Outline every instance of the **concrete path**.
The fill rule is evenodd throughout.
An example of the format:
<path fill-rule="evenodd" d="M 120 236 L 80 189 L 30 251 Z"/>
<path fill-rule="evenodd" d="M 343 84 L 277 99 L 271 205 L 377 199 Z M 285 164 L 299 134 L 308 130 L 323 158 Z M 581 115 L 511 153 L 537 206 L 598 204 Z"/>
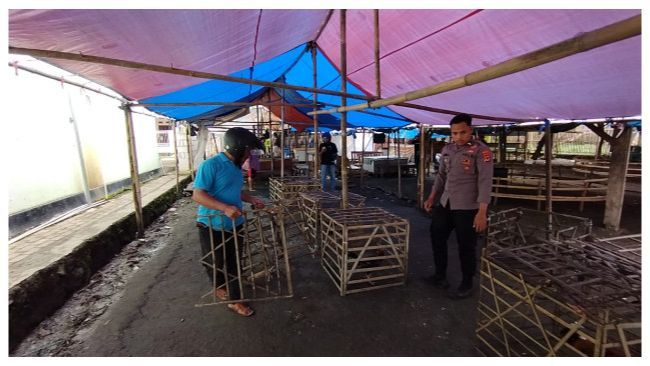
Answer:
<path fill-rule="evenodd" d="M 109 200 L 104 204 L 87 210 L 75 216 L 62 221 L 41 230 L 9 245 L 9 288 L 13 287 L 33 274 L 53 263 L 70 253 L 86 240 L 100 233 L 119 220 L 134 212 L 133 194 L 129 191 Z M 176 175 L 164 175 L 142 184 L 141 189 L 143 207 L 176 184 Z"/>

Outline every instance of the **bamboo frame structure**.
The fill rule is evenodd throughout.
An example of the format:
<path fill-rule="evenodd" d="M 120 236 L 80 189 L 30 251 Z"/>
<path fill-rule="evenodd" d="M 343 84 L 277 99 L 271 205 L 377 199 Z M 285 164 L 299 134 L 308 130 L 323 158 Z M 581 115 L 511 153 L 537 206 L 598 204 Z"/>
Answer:
<path fill-rule="evenodd" d="M 132 189 L 135 212 L 135 218 L 137 230 L 137 236 L 140 238 L 144 236 L 144 224 L 142 207 L 141 192 L 137 160 L 137 152 L 131 110 L 129 106 L 123 103 L 122 108 L 124 111 L 128 145 L 130 173 L 132 182 Z"/>
<path fill-rule="evenodd" d="M 479 299 L 476 335 L 480 342 L 478 348 L 484 354 L 506 356 L 579 356 L 640 355 L 641 336 L 640 329 L 640 290 L 641 286 L 640 235 L 595 239 L 591 235 L 590 220 L 573 216 L 554 214 L 555 229 L 553 233 L 540 232 L 538 222 L 543 213 L 538 211 L 536 218 L 529 210 L 517 208 L 490 214 L 487 242 L 481 261 L 481 294 Z M 558 227 L 568 222 L 569 227 Z"/>
<path fill-rule="evenodd" d="M 209 292 L 203 295 L 195 306 L 200 307 L 246 301 L 259 301 L 293 297 L 293 286 L 284 223 L 284 216 L 282 211 L 276 207 L 268 207 L 248 212 L 243 212 L 245 221 L 239 230 L 233 223 L 228 235 L 224 229 L 214 230 L 210 227 L 210 237 L 211 251 L 203 256 L 199 262 L 212 270 L 212 286 Z M 237 254 L 236 275 L 227 272 L 228 266 L 226 252 L 226 245 L 233 245 Z M 216 295 L 215 289 L 225 289 L 228 294 L 231 286 L 239 286 L 240 298 L 219 299 Z M 215 266 L 217 251 L 223 251 L 223 267 Z M 217 284 L 217 277 L 219 273 L 227 280 L 222 284 Z M 206 215 L 210 223 L 216 215 Z"/>
<path fill-rule="evenodd" d="M 348 187 L 349 165 L 347 154 L 347 113 L 343 112 L 340 119 L 341 141 L 341 164 L 342 202 L 342 206 L 344 209 L 348 207 Z M 347 106 L 347 99 L 345 95 L 347 92 L 347 58 L 346 35 L 346 9 L 340 9 L 340 46 L 341 64 L 340 68 L 341 82 L 341 92 L 343 95 L 341 98 L 341 106 Z"/>
<path fill-rule="evenodd" d="M 334 209 L 323 209 L 321 213 L 321 265 L 339 291 L 341 297 L 349 294 L 405 284 L 407 279 L 408 253 L 410 229 L 409 221 L 399 217 L 382 209 L 373 207 L 364 207 L 360 208 Z"/>
<path fill-rule="evenodd" d="M 319 234 L 321 230 L 320 217 L 322 209 L 331 208 L 342 208 L 342 199 L 340 194 L 332 192 L 312 191 L 300 193 L 300 206 L 304 222 L 309 239 L 308 245 L 311 252 L 315 253 L 320 249 L 321 238 Z M 357 194 L 349 193 L 349 206 L 354 208 L 363 207 L 365 204 L 365 197 Z"/>
<path fill-rule="evenodd" d="M 391 97 L 354 105 L 324 110 L 320 110 L 314 113 L 322 114 L 341 113 L 345 111 L 351 111 L 369 108 L 377 108 L 418 99 L 481 83 L 545 64 L 553 61 L 636 36 L 641 35 L 641 15 L 632 17 L 589 32 L 583 33 L 577 36 L 488 67 L 438 84 Z"/>

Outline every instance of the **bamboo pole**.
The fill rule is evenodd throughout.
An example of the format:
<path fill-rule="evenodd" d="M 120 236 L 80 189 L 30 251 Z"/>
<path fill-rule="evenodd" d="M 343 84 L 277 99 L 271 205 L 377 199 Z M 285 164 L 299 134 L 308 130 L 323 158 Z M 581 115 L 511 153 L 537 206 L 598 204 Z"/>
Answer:
<path fill-rule="evenodd" d="M 424 162 L 425 158 L 424 149 L 425 136 L 424 125 L 420 123 L 420 137 L 419 135 L 420 143 L 418 175 L 418 203 L 419 207 L 423 207 L 424 199 L 424 190 L 425 180 L 424 174 L 425 174 L 424 170 L 425 166 Z"/>
<path fill-rule="evenodd" d="M 378 8 L 373 10 L 374 20 L 374 50 L 375 70 L 376 92 L 376 97 L 381 100 L 381 88 L 380 57 L 380 45 L 379 41 L 380 37 L 379 24 L 379 12 Z"/>
<path fill-rule="evenodd" d="M 546 181 L 546 202 L 547 224 L 547 239 L 551 240 L 552 234 L 553 225 L 552 210 L 552 145 L 553 141 L 551 127 L 550 122 L 547 118 L 545 125 L 545 129 L 546 141 L 545 147 Z"/>
<path fill-rule="evenodd" d="M 401 163 L 401 152 L 400 147 L 399 128 L 397 131 L 397 158 L 398 178 L 398 198 L 402 199 L 402 184 Z"/>
<path fill-rule="evenodd" d="M 273 152 L 275 144 L 272 126 L 272 115 L 271 110 L 272 109 L 268 108 L 269 126 L 270 134 L 269 138 L 271 142 L 270 147 L 270 151 L 269 151 L 271 159 L 271 177 L 275 176 L 274 175 L 274 154 Z M 271 98 L 270 91 L 266 99 L 270 100 Z"/>
<path fill-rule="evenodd" d="M 320 168 L 319 162 L 320 160 L 319 145 L 318 122 L 318 116 L 313 114 L 314 138 L 314 147 L 315 151 L 314 158 L 314 179 L 318 179 L 318 176 Z M 317 53 L 316 44 L 312 43 L 311 53 L 312 63 L 312 73 L 314 89 L 318 87 L 317 74 Z M 318 108 L 318 94 L 313 92 L 313 108 L 315 112 Z M 331 16 L 331 11 L 328 17 Z"/>
<path fill-rule="evenodd" d="M 365 157 L 364 159 L 365 153 L 365 128 L 362 128 L 362 149 L 360 163 L 361 167 L 360 176 L 360 187 L 363 188 L 364 174 L 364 165 Z"/>
<path fill-rule="evenodd" d="M 281 129 L 280 133 L 281 139 L 280 148 L 281 146 L 280 162 L 281 178 L 285 177 L 284 176 L 285 170 L 284 164 L 285 156 L 284 152 L 285 146 L 285 114 L 284 97 L 285 93 L 283 88 L 282 93 L 281 118 Z"/>
<path fill-rule="evenodd" d="M 34 57 L 60 59 L 116 66 L 133 69 L 154 71 L 156 72 L 187 76 L 206 79 L 214 79 L 240 83 L 250 85 L 256 85 L 268 87 L 273 87 L 317 93 L 338 96 L 342 96 L 341 92 L 323 89 L 305 87 L 275 82 L 271 82 L 226 76 L 222 75 L 155 65 L 135 62 L 124 60 L 65 52 L 23 48 L 13 47 L 9 46 L 9 54 L 19 54 L 30 55 Z M 461 111 L 454 111 L 408 103 L 396 103 L 397 106 L 451 115 L 458 115 Z M 542 121 L 542 119 L 522 119 L 469 114 L 474 118 L 504 122 L 519 122 Z M 346 96 L 350 98 L 366 100 L 373 100 L 374 98 L 369 96 L 356 94 L 347 94 Z M 311 115 L 313 112 L 307 113 Z"/>
<path fill-rule="evenodd" d="M 345 111 L 341 116 L 340 122 L 342 147 L 341 168 L 342 192 L 342 208 L 344 209 L 348 208 L 348 169 L 347 146 L 347 114 Z M 346 37 L 346 9 L 340 9 L 340 31 L 341 81 L 341 92 L 347 95 L 347 60 Z M 341 99 L 341 106 L 347 106 L 347 100 L 344 95 Z"/>
<path fill-rule="evenodd" d="M 176 195 L 179 196 L 180 194 L 180 189 L 179 182 L 180 184 L 179 171 L 179 166 L 178 149 L 177 132 L 176 134 L 177 122 L 173 120 L 172 126 L 173 130 L 174 150 L 175 165 L 176 185 Z"/>
<path fill-rule="evenodd" d="M 641 35 L 641 14 L 580 35 L 569 39 L 511 59 L 489 67 L 438 84 L 380 100 L 332 109 L 316 111 L 320 114 L 329 114 L 339 112 L 359 110 L 370 108 L 377 108 L 418 99 L 473 85 L 505 76 L 596 48 L 636 36 Z"/>
<path fill-rule="evenodd" d="M 137 237 L 141 239 L 144 235 L 144 226 L 142 208 L 140 183 L 138 173 L 137 155 L 131 111 L 128 105 L 124 104 L 122 107 L 123 111 L 124 109 L 129 153 L 130 169 L 132 184 L 133 199 L 135 208 L 135 218 L 137 230 Z"/>
<path fill-rule="evenodd" d="M 243 107 L 255 105 L 276 106 L 281 106 L 283 102 L 265 102 L 261 101 L 245 102 L 234 102 L 212 101 L 207 101 L 205 102 L 180 102 L 158 103 L 131 103 L 131 107 L 151 107 L 174 106 L 209 106 L 213 105 L 220 106 L 241 106 Z M 284 103 L 285 106 L 304 107 L 308 107 L 313 106 L 313 104 L 301 103 L 296 103 L 292 104 L 288 103 Z"/>
<path fill-rule="evenodd" d="M 194 180 L 194 174 L 193 159 L 191 141 L 191 126 L 188 122 L 186 128 L 186 140 L 188 156 L 188 164 L 192 180 Z"/>

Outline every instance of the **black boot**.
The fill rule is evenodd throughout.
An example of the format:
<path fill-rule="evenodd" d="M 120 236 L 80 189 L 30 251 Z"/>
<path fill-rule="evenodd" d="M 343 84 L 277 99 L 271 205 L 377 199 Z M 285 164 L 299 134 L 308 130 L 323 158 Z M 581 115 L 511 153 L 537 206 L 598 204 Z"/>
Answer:
<path fill-rule="evenodd" d="M 467 298 L 471 296 L 473 287 L 473 283 L 472 278 L 466 279 L 464 278 L 461 283 L 459 287 L 454 291 L 449 294 L 449 297 L 453 299 L 463 299 Z"/>

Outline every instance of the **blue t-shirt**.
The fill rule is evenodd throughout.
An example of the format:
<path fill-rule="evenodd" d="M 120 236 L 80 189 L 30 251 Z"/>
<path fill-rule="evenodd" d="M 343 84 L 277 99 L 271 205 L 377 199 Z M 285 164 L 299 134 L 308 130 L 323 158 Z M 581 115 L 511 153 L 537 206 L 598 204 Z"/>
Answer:
<path fill-rule="evenodd" d="M 236 206 L 241 210 L 242 208 L 241 191 L 243 184 L 242 170 L 235 165 L 223 152 L 206 160 L 199 166 L 194 183 L 194 188 L 206 191 L 210 196 L 223 203 Z M 212 228 L 216 230 L 224 229 L 230 231 L 232 230 L 232 220 L 224 215 L 222 211 L 207 208 L 199 204 L 197 215 L 197 221 L 209 226 L 209 219 L 206 215 L 218 214 L 212 218 Z M 235 225 L 238 226 L 244 222 L 244 216 L 239 216 L 235 221 Z"/>

